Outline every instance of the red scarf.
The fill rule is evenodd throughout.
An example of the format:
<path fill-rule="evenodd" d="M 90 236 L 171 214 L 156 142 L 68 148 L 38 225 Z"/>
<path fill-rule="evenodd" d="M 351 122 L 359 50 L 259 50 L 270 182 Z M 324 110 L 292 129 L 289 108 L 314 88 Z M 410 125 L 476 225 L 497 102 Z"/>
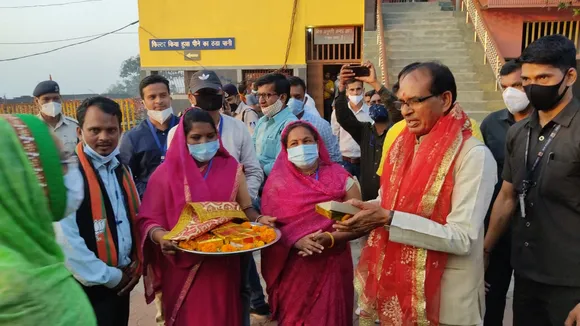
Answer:
<path fill-rule="evenodd" d="M 389 241 L 389 232 L 384 228 L 377 228 L 371 232 L 367 246 L 363 249 L 355 277 L 355 285 L 360 297 L 359 301 L 362 309 L 371 315 L 372 320 L 380 319 L 382 325 L 403 325 L 407 326 L 424 325 L 434 326 L 439 325 L 440 297 L 441 280 L 447 261 L 447 253 L 424 249 Z M 385 209 L 415 214 L 441 224 L 446 224 L 446 219 L 451 209 L 451 197 L 454 185 L 453 170 L 456 158 L 464 143 L 471 135 L 471 127 L 469 119 L 457 103 L 446 116 L 442 117 L 428 134 L 424 136 L 416 151 L 417 137 L 406 128 L 395 141 L 387 156 L 381 180 L 382 195 L 381 204 Z"/>
<path fill-rule="evenodd" d="M 108 265 L 114 267 L 118 266 L 118 255 L 106 214 L 104 196 L 103 190 L 101 188 L 96 174 L 83 149 L 83 143 L 78 143 L 76 150 L 78 158 L 87 179 L 90 199 L 91 214 L 94 223 L 100 223 L 104 221 L 105 227 L 105 231 L 96 237 L 97 257 Z M 140 204 L 140 200 L 132 176 L 126 167 L 122 166 L 123 171 L 122 186 L 128 198 L 128 217 L 132 226 L 132 231 L 134 247 L 132 251 L 132 263 L 130 266 L 132 275 L 142 275 L 142 261 L 141 252 L 138 248 L 140 235 L 137 228 L 134 223 L 138 210 Z"/>

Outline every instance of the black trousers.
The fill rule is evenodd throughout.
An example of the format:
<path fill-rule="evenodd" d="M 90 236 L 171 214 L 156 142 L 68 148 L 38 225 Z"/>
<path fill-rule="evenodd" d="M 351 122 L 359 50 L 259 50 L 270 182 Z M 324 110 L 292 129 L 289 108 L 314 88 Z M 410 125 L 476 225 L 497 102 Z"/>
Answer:
<path fill-rule="evenodd" d="M 507 292 L 508 292 L 511 281 L 513 269 L 510 262 L 511 256 L 511 249 L 510 242 L 505 240 L 499 243 L 493 251 L 490 257 L 489 265 L 485 275 L 485 281 L 491 286 L 487 294 L 486 292 L 486 311 L 484 321 L 484 326 L 502 326 L 503 323 Z"/>
<path fill-rule="evenodd" d="M 130 308 L 130 295 L 118 296 L 116 292 L 104 286 L 98 286 L 88 287 L 82 286 L 90 301 L 96 316 L 98 326 L 128 326 Z"/>
<path fill-rule="evenodd" d="M 562 326 L 571 310 L 580 302 L 580 287 L 571 287 L 550 285 L 536 282 L 518 275 L 516 272 L 515 279 L 514 300 L 513 304 L 514 318 L 513 326 Z"/>

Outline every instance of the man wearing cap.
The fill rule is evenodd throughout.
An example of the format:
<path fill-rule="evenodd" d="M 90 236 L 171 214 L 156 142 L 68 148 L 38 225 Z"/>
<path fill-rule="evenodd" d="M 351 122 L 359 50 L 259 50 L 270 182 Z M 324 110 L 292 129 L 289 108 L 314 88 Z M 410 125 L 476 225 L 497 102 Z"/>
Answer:
<path fill-rule="evenodd" d="M 63 115 L 59 85 L 55 82 L 51 80 L 41 82 L 37 85 L 33 92 L 35 106 L 38 107 L 39 111 L 38 117 L 45 121 L 53 130 L 58 137 L 63 142 L 65 152 L 70 155 L 72 155 L 78 142 L 77 132 L 78 122 L 74 119 Z"/>
<path fill-rule="evenodd" d="M 227 151 L 243 165 L 247 180 L 250 195 L 254 198 L 257 197 L 259 188 L 264 178 L 264 176 L 257 157 L 251 136 L 245 124 L 236 119 L 219 113 L 223 105 L 224 93 L 220 79 L 213 71 L 204 70 L 195 73 L 191 78 L 188 97 L 193 107 L 198 107 L 206 111 L 212 116 L 217 127 L 222 142 Z M 176 128 L 172 128 L 169 132 L 168 137 L 168 147 L 171 144 Z"/>
<path fill-rule="evenodd" d="M 224 94 L 226 101 L 230 106 L 231 110 L 233 114 L 233 117 L 243 122 L 247 127 L 251 135 L 253 135 L 254 129 L 259 118 L 257 113 L 249 106 L 242 102 L 236 86 L 232 84 L 228 84 L 223 87 Z"/>

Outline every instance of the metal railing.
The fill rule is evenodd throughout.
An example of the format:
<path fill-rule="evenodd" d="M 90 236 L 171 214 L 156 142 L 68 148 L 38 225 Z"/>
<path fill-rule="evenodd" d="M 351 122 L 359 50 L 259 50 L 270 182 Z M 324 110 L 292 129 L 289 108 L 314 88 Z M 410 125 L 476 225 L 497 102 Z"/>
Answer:
<path fill-rule="evenodd" d="M 123 115 L 122 126 L 123 132 L 127 131 L 138 125 L 146 116 L 145 110 L 140 103 L 140 101 L 135 99 L 114 99 L 120 106 Z M 0 104 L 0 114 L 38 114 L 38 110 L 33 103 L 17 103 L 13 104 L 9 103 Z M 81 102 L 80 100 L 69 100 L 62 102 L 63 114 L 76 120 L 76 111 Z"/>
<path fill-rule="evenodd" d="M 485 8 L 528 8 L 551 7 L 558 7 L 565 3 L 571 6 L 580 6 L 580 0 L 517 0 L 479 0 L 482 7 Z"/>
<path fill-rule="evenodd" d="M 383 0 L 377 0 L 376 18 L 377 22 L 377 42 L 379 50 L 379 55 L 378 59 L 379 63 L 379 69 L 382 76 L 381 80 L 383 85 L 386 87 L 389 87 L 389 81 L 387 61 L 386 54 L 386 47 L 384 39 L 384 27 L 382 7 Z"/>
<path fill-rule="evenodd" d="M 522 48 L 524 48 L 536 40 L 544 36 L 556 34 L 562 34 L 574 42 L 577 49 L 580 49 L 580 21 L 576 20 L 577 21 L 552 21 L 530 22 L 524 22 L 524 34 Z"/>
<path fill-rule="evenodd" d="M 491 33 L 480 13 L 480 9 L 475 2 L 477 0 L 462 0 L 461 5 L 461 10 L 466 12 L 466 24 L 469 24 L 470 18 L 473 23 L 474 29 L 474 43 L 478 40 L 482 43 L 484 50 L 483 64 L 489 63 L 495 78 L 495 90 L 498 91 L 499 72 L 505 61 L 499 50 L 498 46 L 495 42 Z"/>

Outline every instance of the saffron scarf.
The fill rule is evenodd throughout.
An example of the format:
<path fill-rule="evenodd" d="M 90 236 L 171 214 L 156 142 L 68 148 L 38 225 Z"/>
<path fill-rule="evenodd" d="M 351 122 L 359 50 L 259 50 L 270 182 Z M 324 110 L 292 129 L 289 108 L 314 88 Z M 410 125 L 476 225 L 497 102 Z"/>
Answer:
<path fill-rule="evenodd" d="M 359 295 L 359 305 L 368 315 L 364 317 L 371 321 L 379 319 L 382 325 L 394 326 L 399 325 L 411 326 L 420 325 L 438 326 L 439 322 L 441 280 L 447 261 L 446 253 L 416 247 L 393 242 L 389 240 L 389 231 L 385 228 L 377 228 L 371 232 L 367 244 L 363 250 L 355 275 L 355 287 Z M 439 119 L 431 131 L 422 138 L 418 146 L 416 137 L 407 127 L 395 141 L 388 154 L 381 179 L 382 196 L 381 204 L 384 209 L 415 214 L 441 224 L 446 224 L 446 220 L 451 208 L 451 197 L 454 185 L 453 170 L 456 158 L 464 143 L 471 135 L 471 122 L 458 104 L 455 104 L 448 114 Z"/>
<path fill-rule="evenodd" d="M 92 219 L 95 224 L 102 223 L 105 225 L 104 232 L 96 235 L 96 239 L 97 257 L 108 265 L 115 267 L 118 265 L 118 254 L 106 214 L 104 194 L 99 182 L 96 174 L 88 158 L 83 149 L 83 143 L 78 143 L 76 150 L 77 156 L 87 179 L 90 199 L 90 204 Z M 140 202 L 139 196 L 131 174 L 126 167 L 122 164 L 122 186 L 127 197 L 128 209 L 127 214 L 132 226 L 132 232 L 134 247 L 132 251 L 131 266 L 131 273 L 134 275 L 141 275 L 142 269 L 142 262 L 141 251 L 137 249 L 140 242 L 140 235 L 134 222 L 139 208 Z"/>

